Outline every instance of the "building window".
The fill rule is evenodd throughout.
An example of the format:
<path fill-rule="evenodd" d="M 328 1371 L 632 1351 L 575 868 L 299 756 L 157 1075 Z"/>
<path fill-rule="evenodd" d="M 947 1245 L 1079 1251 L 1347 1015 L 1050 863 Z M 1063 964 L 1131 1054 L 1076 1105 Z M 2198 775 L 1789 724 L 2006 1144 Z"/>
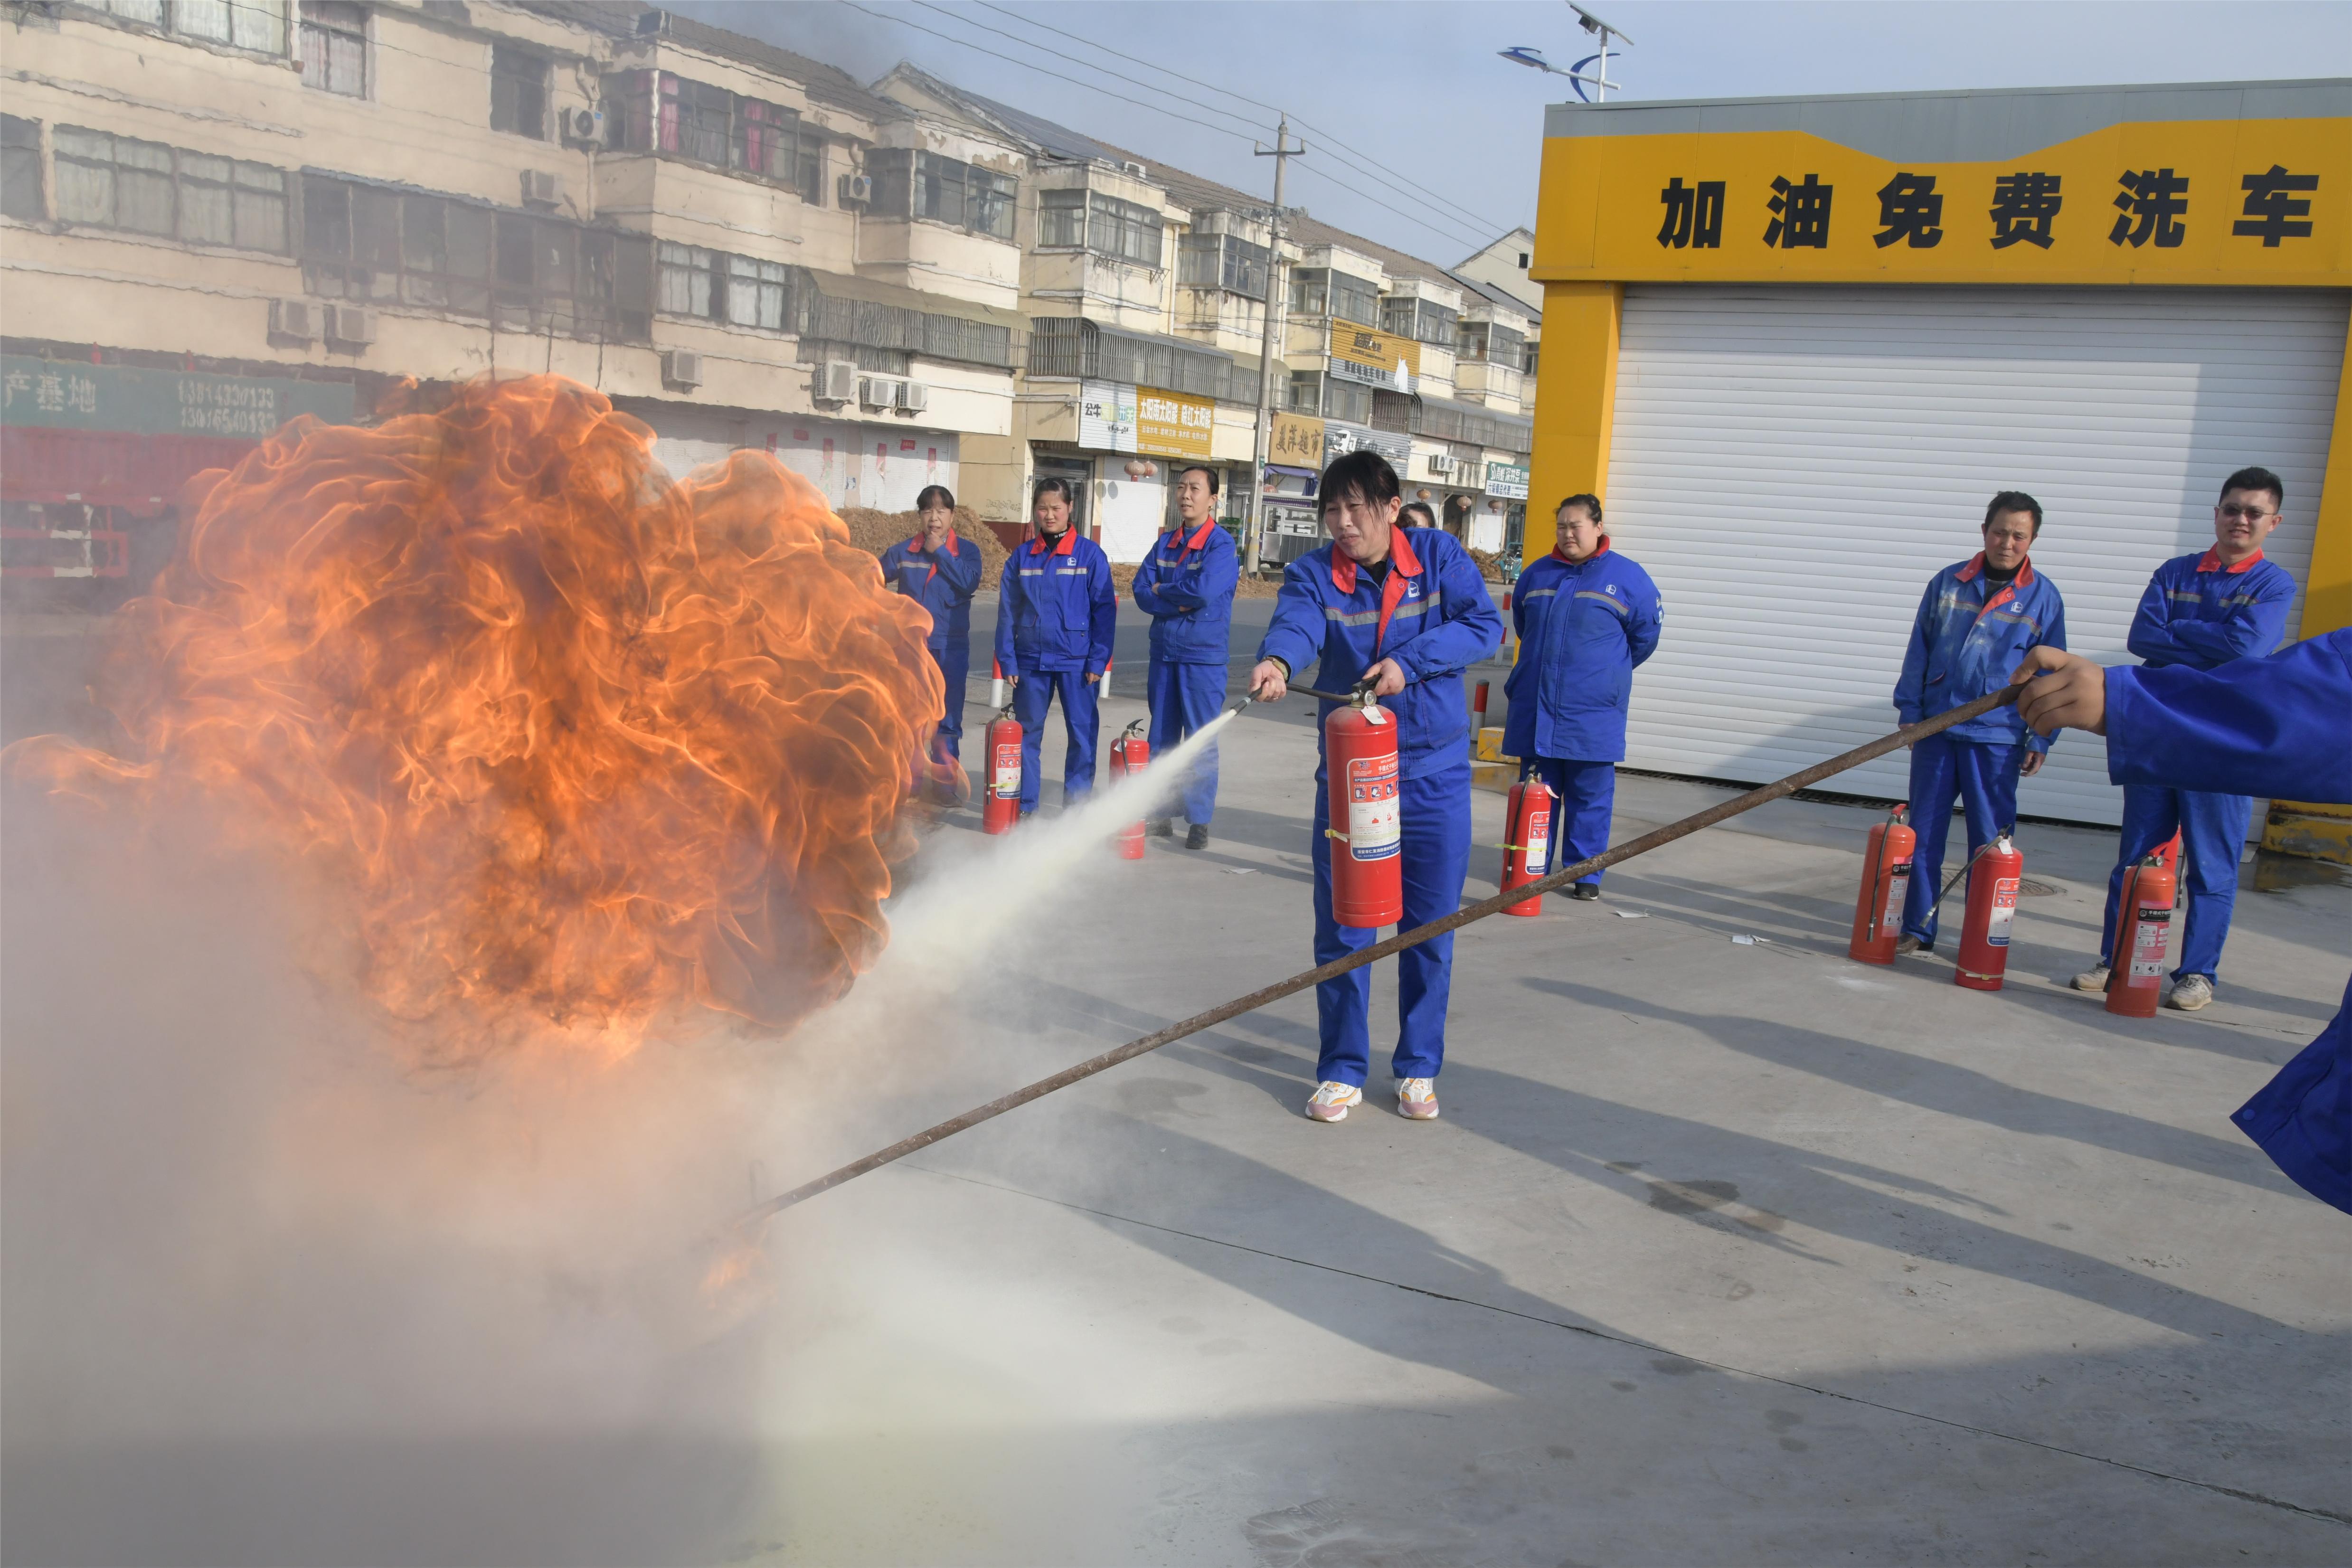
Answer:
<path fill-rule="evenodd" d="M 656 257 L 656 309 L 663 313 L 774 331 L 792 331 L 792 270 L 786 264 L 730 255 L 669 242 L 659 243 Z"/>
<path fill-rule="evenodd" d="M 1531 377 L 1537 375 L 1539 355 L 1539 342 L 1530 341 L 1526 343 L 1524 361 L 1524 374 Z"/>
<path fill-rule="evenodd" d="M 1312 416 L 1320 414 L 1319 390 L 1322 377 L 1320 373 L 1312 371 L 1292 371 L 1290 374 L 1287 406 L 1292 412 Z"/>
<path fill-rule="evenodd" d="M 1164 242 L 1163 221 L 1159 212 L 1145 206 L 1097 193 L 1090 194 L 1087 246 L 1091 251 L 1108 258 L 1157 268 L 1163 265 Z"/>
<path fill-rule="evenodd" d="M 0 216 L 37 222 L 46 216 L 42 183 L 39 121 L 0 114 Z"/>
<path fill-rule="evenodd" d="M 272 55 L 285 53 L 287 0 L 87 0 L 94 8 L 127 21 L 169 30 L 182 36 Z"/>
<path fill-rule="evenodd" d="M 307 87 L 360 98 L 367 96 L 366 49 L 367 14 L 361 5 L 328 0 L 303 0 L 300 14 L 299 37 L 301 79 Z"/>
<path fill-rule="evenodd" d="M 656 309 L 663 313 L 708 320 L 719 319 L 716 301 L 723 296 L 724 286 L 718 252 L 664 241 L 657 247 Z"/>
<path fill-rule="evenodd" d="M 1328 316 L 1367 326 L 1377 326 L 1380 321 L 1380 298 L 1377 285 L 1329 268 L 1297 268 L 1292 274 L 1290 310 L 1293 314 L 1310 317 Z"/>
<path fill-rule="evenodd" d="M 664 72 L 633 71 L 607 75 L 601 84 L 611 144 L 621 151 L 661 153 L 734 171 L 793 189 L 809 205 L 823 205 L 826 138 L 803 123 L 797 110 L 736 95 L 725 89 Z"/>
<path fill-rule="evenodd" d="M 785 330 L 789 319 L 790 273 L 783 263 L 731 256 L 728 259 L 728 321 L 734 325 L 780 331 Z"/>
<path fill-rule="evenodd" d="M 1013 239 L 1018 182 L 1009 176 L 933 153 L 902 149 L 879 149 L 868 154 L 867 168 L 875 182 L 874 212 L 878 216 L 930 219 L 992 237 Z"/>
<path fill-rule="evenodd" d="M 303 262 L 307 289 L 325 298 L 404 303 L 475 318 L 489 317 L 510 330 L 642 342 L 649 336 L 655 282 L 651 242 L 646 238 L 429 195 L 400 192 L 328 176 L 309 175 L 303 181 Z"/>
<path fill-rule="evenodd" d="M 1085 216 L 1087 193 L 1083 189 L 1045 191 L 1040 195 L 1039 243 L 1041 247 L 1079 247 L 1085 245 Z"/>
<path fill-rule="evenodd" d="M 1188 235 L 1180 242 L 1179 281 L 1181 285 L 1223 289 L 1256 300 L 1265 299 L 1270 250 L 1231 235 Z"/>
<path fill-rule="evenodd" d="M 492 46 L 490 81 L 490 123 L 493 130 L 543 140 L 547 139 L 547 58 L 530 50 L 501 43 Z"/>
<path fill-rule="evenodd" d="M 1526 342 L 1523 333 L 1496 322 L 1464 321 L 1458 324 L 1457 351 L 1461 360 L 1474 363 L 1482 362 L 1516 369 L 1522 363 Z"/>
<path fill-rule="evenodd" d="M 1457 346 L 1459 332 L 1459 313 L 1424 300 L 1391 297 L 1382 301 L 1381 330 L 1452 350 Z"/>
<path fill-rule="evenodd" d="M 59 221 L 124 230 L 186 241 L 283 254 L 287 248 L 287 193 L 285 174 L 276 169 L 62 125 L 55 132 Z"/>

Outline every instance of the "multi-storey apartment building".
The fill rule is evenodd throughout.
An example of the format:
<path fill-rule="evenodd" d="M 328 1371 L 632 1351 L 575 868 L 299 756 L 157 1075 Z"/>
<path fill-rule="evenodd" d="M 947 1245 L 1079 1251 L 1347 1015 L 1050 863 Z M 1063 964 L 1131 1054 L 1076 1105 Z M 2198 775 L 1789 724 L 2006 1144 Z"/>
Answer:
<path fill-rule="evenodd" d="M 1229 522 L 1262 519 L 1261 556 L 1281 563 L 1313 539 L 1312 478 L 1331 455 L 1378 447 L 1467 542 L 1499 550 L 1524 481 L 1532 380 L 1519 370 L 1536 312 L 1507 292 L 1293 214 L 1276 254 L 1266 204 L 901 66 L 870 89 L 817 60 L 656 9 L 584 0 L 18 0 L 0 128 L 0 264 L 6 400 L 0 416 L 0 557 L 14 604 L 94 610 L 138 588 L 170 548 L 173 499 L 190 474 L 230 462 L 293 414 L 364 421 L 385 404 L 481 375 L 553 371 L 599 388 L 654 427 L 659 457 L 677 471 L 744 447 L 771 450 L 842 507 L 908 508 L 922 484 L 942 482 L 1011 528 L 1042 474 L 1076 480 L 1081 521 L 1118 560 L 1139 559 L 1166 515 L 1171 461 L 1218 466 Z M 1270 308 L 1278 324 L 1268 460 L 1256 457 L 1260 348 Z"/>
<path fill-rule="evenodd" d="M 968 482 L 994 515 L 1015 515 L 1032 479 L 1053 473 L 1080 483 L 1083 513 L 1115 560 L 1139 559 L 1165 514 L 1171 463 L 1208 462 L 1223 471 L 1224 516 L 1235 528 L 1261 516 L 1256 491 L 1265 485 L 1260 559 L 1279 563 L 1309 548 L 1319 531 L 1311 491 L 1328 458 L 1360 447 L 1383 451 L 1447 526 L 1483 549 L 1506 549 L 1524 501 L 1533 385 L 1523 361 L 1537 313 L 1507 293 L 1294 213 L 1274 253 L 1269 203 L 971 93 L 903 64 L 876 84 L 876 90 L 935 119 L 1017 144 L 1032 171 L 1015 226 L 1024 249 L 1021 306 L 1030 331 L 1013 427 L 1006 438 L 966 443 Z M 1279 327 L 1269 451 L 1263 470 L 1254 464 L 1262 331 L 1271 306 Z"/>
<path fill-rule="evenodd" d="M 98 607 L 143 579 L 169 544 L 171 500 L 190 473 L 233 459 L 287 416 L 365 419 L 394 387 L 527 371 L 556 371 L 599 388 L 654 426 L 663 459 L 678 469 L 740 447 L 765 447 L 814 480 L 835 506 L 908 507 L 924 482 L 958 483 L 965 443 L 1012 430 L 1023 254 L 1012 226 L 1025 163 L 1014 147 L 917 117 L 832 68 L 733 34 L 637 6 L 494 0 L 55 0 L 11 7 L 0 228 L 6 398 L 0 482 L 10 588 L 51 607 Z"/>

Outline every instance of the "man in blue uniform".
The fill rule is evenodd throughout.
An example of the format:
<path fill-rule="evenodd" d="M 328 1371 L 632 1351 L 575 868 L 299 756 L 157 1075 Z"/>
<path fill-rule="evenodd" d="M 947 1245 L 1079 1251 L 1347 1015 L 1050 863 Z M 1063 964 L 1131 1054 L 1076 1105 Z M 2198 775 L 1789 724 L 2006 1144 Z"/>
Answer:
<path fill-rule="evenodd" d="M 2189 664 L 2101 669 L 2089 661 L 2039 650 L 2014 672 L 2017 679 L 2034 678 L 2019 702 L 2027 721 L 2045 732 L 2063 724 L 2105 734 L 2111 781 L 2126 788 L 2150 786 L 2235 796 L 2275 796 L 2318 803 L 2352 804 L 2352 631 L 2336 630 L 2308 639 L 2272 657 L 2230 659 L 2207 671 Z M 2352 983 L 2327 1027 L 2231 1118 L 2292 1179 L 2322 1201 L 2352 1214 Z"/>
<path fill-rule="evenodd" d="M 1066 729 L 1065 805 L 1074 805 L 1090 792 L 1094 778 L 1098 721 L 1098 683 L 1110 667 L 1117 613 L 1115 588 L 1106 556 L 1093 542 L 1080 538 L 1071 525 L 1069 485 L 1058 477 L 1041 479 L 1032 499 L 1034 536 L 1012 552 L 1003 569 L 995 644 L 997 664 L 1014 683 L 1013 715 L 1023 727 L 1022 817 L 1035 813 L 1040 793 L 1042 727 L 1052 700 L 1060 698 Z"/>
<path fill-rule="evenodd" d="M 2032 570 L 2029 553 L 2043 520 L 2040 503 L 2022 491 L 2002 491 L 1989 502 L 1979 555 L 1937 573 L 1923 595 L 1893 700 L 1901 727 L 1911 726 L 2003 687 L 2018 660 L 2032 647 L 2065 647 L 2063 600 L 2054 584 Z M 1969 860 L 1998 833 L 2015 824 L 2018 781 L 2040 770 L 2052 742 L 2032 732 L 2008 706 L 1913 744 L 1908 795 L 1916 843 L 1897 953 L 1933 950 L 1937 931 L 1937 897 L 1955 795 L 1965 806 Z"/>
<path fill-rule="evenodd" d="M 1151 618 L 1147 688 L 1150 716 L 1149 741 L 1153 757 L 1163 754 L 1219 714 L 1226 695 L 1232 607 L 1238 577 L 1238 557 L 1231 538 L 1215 521 L 1219 475 L 1211 468 L 1193 466 L 1181 470 L 1176 486 L 1177 527 L 1161 536 L 1135 574 L 1133 591 L 1136 605 Z M 1213 745 L 1195 763 L 1181 784 L 1181 801 L 1188 825 L 1187 849 L 1205 848 L 1217 786 L 1216 750 Z M 1150 823 L 1155 836 L 1172 837 L 1172 822 L 1161 814 Z"/>
<path fill-rule="evenodd" d="M 1289 564 L 1250 686 L 1262 701 L 1282 698 L 1291 675 L 1315 663 L 1314 686 L 1342 692 L 1368 680 L 1398 727 L 1403 927 L 1423 924 L 1459 908 L 1470 843 L 1470 765 L 1462 669 L 1496 650 L 1503 626 L 1475 563 L 1461 544 L 1441 531 L 1396 527 L 1402 503 L 1398 476 L 1377 453 L 1356 450 L 1328 466 L 1318 489 L 1332 542 Z M 1392 1061 L 1402 1115 L 1426 1120 L 1439 1114 L 1433 1084 L 1442 1067 L 1453 940 L 1449 933 L 1398 954 L 1400 1035 Z M 1318 985 L 1318 1087 L 1307 1110 L 1311 1119 L 1336 1122 L 1360 1101 L 1370 1062 L 1370 972 L 1361 968 Z M 1318 764 L 1309 851 L 1314 864 L 1315 955 L 1319 965 L 1371 944 L 1374 930 L 1339 926 L 1333 918 L 1327 773 Z"/>
<path fill-rule="evenodd" d="M 1522 776 L 1538 775 L 1557 797 L 1545 866 L 1587 858 L 1608 847 L 1617 763 L 1623 760 L 1632 672 L 1655 650 L 1664 619 L 1659 595 L 1645 570 L 1612 549 L 1597 496 L 1579 493 L 1556 509 L 1556 549 L 1523 572 L 1513 587 L 1512 616 L 1522 647 L 1504 684 L 1508 708 L 1502 750 L 1521 760 Z M 1601 872 L 1573 884 L 1570 898 L 1598 899 Z"/>
<path fill-rule="evenodd" d="M 2295 585 L 2289 573 L 2264 559 L 2262 544 L 2278 522 L 2284 483 L 2266 468 L 2247 468 L 2229 477 L 2214 512 L 2215 543 L 2209 550 L 2168 560 L 2153 575 L 2132 622 L 2126 646 L 2149 667 L 2212 669 L 2239 658 L 2269 654 L 2283 639 Z M 2125 868 L 2180 833 L 2188 907 L 2179 958 L 2168 1000 L 2173 1007 L 2193 1011 L 2209 1005 L 2234 906 L 2238 869 L 2250 820 L 2251 797 L 2146 783 L 2125 786 L 2118 861 L 2109 879 L 2098 963 L 2074 979 L 2079 990 L 2104 991 L 2108 978 Z"/>
<path fill-rule="evenodd" d="M 880 563 L 885 581 L 893 590 L 919 603 L 931 619 L 926 646 L 944 682 L 944 709 L 929 753 L 934 764 L 953 763 L 959 759 L 970 650 L 970 603 L 982 577 L 982 557 L 979 546 L 955 534 L 952 494 L 944 486 L 927 486 L 918 498 L 919 532 L 885 551 Z"/>

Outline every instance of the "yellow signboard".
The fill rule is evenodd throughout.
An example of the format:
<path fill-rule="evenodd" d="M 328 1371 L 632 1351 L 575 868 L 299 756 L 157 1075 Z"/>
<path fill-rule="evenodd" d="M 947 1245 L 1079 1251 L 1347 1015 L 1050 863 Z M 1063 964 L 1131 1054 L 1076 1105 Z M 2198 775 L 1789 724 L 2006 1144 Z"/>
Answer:
<path fill-rule="evenodd" d="M 1336 320 L 1331 324 L 1329 356 L 1336 365 L 1345 364 L 1375 374 L 1370 376 L 1359 375 L 1350 378 L 1395 384 L 1410 391 L 1410 378 L 1420 374 L 1421 344 L 1414 339 Z"/>
<path fill-rule="evenodd" d="M 1211 458 L 1215 406 L 1213 399 L 1147 387 L 1136 389 L 1137 451 L 1205 461 Z"/>
<path fill-rule="evenodd" d="M 1325 447 L 1324 422 L 1321 418 L 1278 411 L 1272 416 L 1268 457 L 1268 462 L 1318 468 L 1323 466 Z"/>
<path fill-rule="evenodd" d="M 1547 139 L 1532 277 L 1544 281 L 1730 281 L 2059 284 L 2344 285 L 2352 268 L 2352 123 L 2337 118 L 2121 123 L 2045 148 L 1989 162 L 1889 161 L 1798 130 L 1557 136 Z"/>

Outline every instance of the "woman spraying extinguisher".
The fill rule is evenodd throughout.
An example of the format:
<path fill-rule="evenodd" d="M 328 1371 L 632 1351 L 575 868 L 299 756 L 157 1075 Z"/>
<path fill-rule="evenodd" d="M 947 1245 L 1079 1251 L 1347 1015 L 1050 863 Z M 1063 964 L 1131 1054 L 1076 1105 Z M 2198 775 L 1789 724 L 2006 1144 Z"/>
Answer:
<path fill-rule="evenodd" d="M 1331 542 L 1290 563 L 1250 680 L 1260 700 L 1279 700 L 1293 674 L 1315 664 L 1314 684 L 1328 691 L 1366 685 L 1378 705 L 1361 715 L 1370 727 L 1395 729 L 1394 815 L 1369 814 L 1394 825 L 1391 844 L 1333 839 L 1326 757 L 1319 759 L 1310 850 L 1315 868 L 1315 956 L 1320 964 L 1372 944 L 1378 928 L 1340 925 L 1333 914 L 1334 849 L 1354 858 L 1394 853 L 1402 862 L 1402 925 L 1422 924 L 1458 909 L 1471 840 L 1468 721 L 1460 671 L 1498 648 L 1503 626 L 1476 566 L 1462 545 L 1442 531 L 1397 526 L 1402 503 L 1398 476 L 1377 453 L 1356 450 L 1326 468 L 1318 489 Z M 1438 1116 L 1433 1080 L 1442 1067 L 1453 942 L 1449 934 L 1399 953 L 1399 1037 L 1392 1061 L 1401 1114 L 1413 1120 Z M 1370 971 L 1361 968 L 1318 986 L 1320 1081 L 1306 1110 L 1314 1121 L 1338 1121 L 1360 1101 L 1370 1063 Z M 1339 705 L 1325 702 L 1320 716 L 1328 721 Z"/>

